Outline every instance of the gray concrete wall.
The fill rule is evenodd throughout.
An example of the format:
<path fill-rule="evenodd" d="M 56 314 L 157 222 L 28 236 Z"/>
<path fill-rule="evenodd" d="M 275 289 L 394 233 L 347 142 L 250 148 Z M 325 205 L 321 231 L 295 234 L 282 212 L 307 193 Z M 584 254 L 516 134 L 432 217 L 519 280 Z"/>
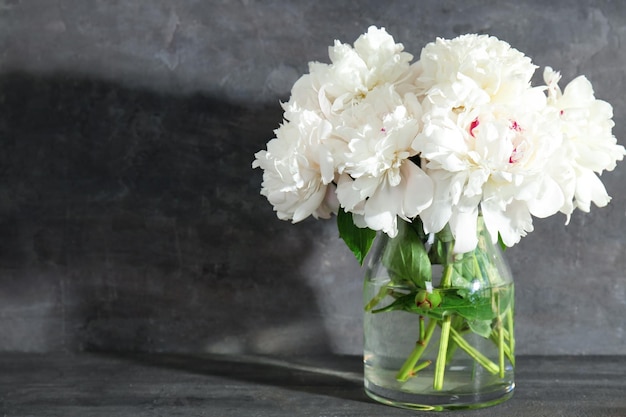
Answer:
<path fill-rule="evenodd" d="M 312 221 L 294 225 L 278 220 L 266 200 L 259 195 L 261 172 L 250 168 L 254 153 L 263 147 L 282 118 L 279 100 L 286 100 L 291 85 L 311 60 L 327 61 L 327 47 L 336 39 L 351 43 L 372 24 L 383 26 L 414 55 L 435 36 L 450 37 L 469 32 L 485 32 L 501 38 L 532 57 L 536 64 L 561 70 L 565 81 L 584 73 L 594 85 L 597 96 L 613 103 L 618 141 L 625 143 L 626 2 L 604 0 L 550 1 L 305 1 L 192 1 L 0 0 L 0 350 L 33 351 L 112 349 L 157 351 L 290 353 L 319 352 L 360 353 L 362 271 L 338 239 L 334 222 Z M 536 231 L 506 253 L 517 283 L 517 330 L 519 354 L 626 354 L 626 163 L 602 177 L 613 199 L 610 207 L 587 214 L 576 213 L 566 228 L 561 216 L 535 222 Z"/>

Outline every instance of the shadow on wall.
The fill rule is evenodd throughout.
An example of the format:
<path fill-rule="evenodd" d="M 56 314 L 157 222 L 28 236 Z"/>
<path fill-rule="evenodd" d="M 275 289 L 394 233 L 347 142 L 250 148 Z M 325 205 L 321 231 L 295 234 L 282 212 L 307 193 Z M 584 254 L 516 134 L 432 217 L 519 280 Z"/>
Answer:
<path fill-rule="evenodd" d="M 16 73 L 0 75 L 0 268 L 0 350 L 45 351 L 50 350 L 95 350 L 247 352 L 260 353 L 328 351 L 328 342 L 310 289 L 298 273 L 314 235 L 307 225 L 298 228 L 277 220 L 269 204 L 260 194 L 261 171 L 250 169 L 254 153 L 263 147 L 281 120 L 282 110 L 277 102 L 270 107 L 244 107 L 204 96 L 170 96 L 71 75 L 42 76 Z"/>

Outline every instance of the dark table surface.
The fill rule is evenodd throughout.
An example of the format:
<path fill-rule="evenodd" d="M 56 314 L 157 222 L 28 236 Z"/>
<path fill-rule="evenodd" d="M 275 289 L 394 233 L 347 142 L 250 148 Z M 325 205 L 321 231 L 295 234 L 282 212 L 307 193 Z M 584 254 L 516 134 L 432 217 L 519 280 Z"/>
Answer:
<path fill-rule="evenodd" d="M 153 416 L 278 417 L 283 416 L 350 417 L 427 415 L 428 413 L 393 408 L 375 403 L 363 393 L 361 358 L 353 356 L 289 357 L 91 353 L 71 354 L 42 354 L 2 353 L 0 357 L 0 417 L 55 416 L 108 416 L 127 417 Z M 515 395 L 503 404 L 484 409 L 430 414 L 464 416 L 600 417 L 605 416 L 626 417 L 626 356 L 562 356 L 553 357 L 518 357 Z"/>

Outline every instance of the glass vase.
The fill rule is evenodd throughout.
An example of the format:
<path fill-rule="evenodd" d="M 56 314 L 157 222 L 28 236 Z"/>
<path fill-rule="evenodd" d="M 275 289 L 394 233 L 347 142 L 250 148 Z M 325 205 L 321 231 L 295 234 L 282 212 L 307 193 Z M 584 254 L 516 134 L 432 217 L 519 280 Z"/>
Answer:
<path fill-rule="evenodd" d="M 436 411 L 480 408 L 497 404 L 511 397 L 514 389 L 515 342 L 514 335 L 514 292 L 512 276 L 498 244 L 493 244 L 479 216 L 477 228 L 478 244 L 474 251 L 463 253 L 454 253 L 454 240 L 448 228 L 434 235 L 425 235 L 418 219 L 411 223 L 401 222 L 397 237 L 391 238 L 384 234 L 378 236 L 367 267 L 364 288 L 364 381 L 366 393 L 373 399 L 386 404 L 411 409 Z"/>

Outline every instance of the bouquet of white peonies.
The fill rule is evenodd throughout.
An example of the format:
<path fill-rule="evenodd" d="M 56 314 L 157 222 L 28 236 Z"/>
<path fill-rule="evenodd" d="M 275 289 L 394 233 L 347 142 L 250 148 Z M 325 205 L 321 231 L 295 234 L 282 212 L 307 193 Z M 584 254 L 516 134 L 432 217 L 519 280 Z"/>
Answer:
<path fill-rule="evenodd" d="M 476 247 L 476 221 L 480 212 L 492 239 L 510 247 L 533 229 L 532 216 L 543 218 L 562 211 L 568 218 L 575 208 L 588 212 L 592 203 L 603 207 L 611 200 L 598 176 L 603 170 L 612 170 L 625 153 L 612 134 L 612 105 L 595 98 L 591 84 L 583 75 L 570 82 L 562 92 L 558 85 L 560 74 L 547 67 L 544 72 L 545 86 L 530 85 L 535 68 L 530 59 L 507 43 L 487 35 L 463 35 L 451 40 L 439 39 L 425 46 L 417 62 L 382 28 L 371 27 L 350 46 L 337 41 L 329 50 L 331 64 L 311 62 L 307 73 L 294 84 L 289 102 L 284 103 L 284 120 L 265 149 L 257 153 L 253 166 L 263 168 L 262 194 L 267 197 L 281 219 L 298 222 L 310 216 L 327 219 L 332 213 L 346 212 L 357 227 L 396 236 L 398 219 L 410 222 L 419 215 L 426 233 L 438 233 L 448 224 L 455 239 L 455 252 L 467 252 Z M 366 250 L 356 254 L 361 260 Z"/>

